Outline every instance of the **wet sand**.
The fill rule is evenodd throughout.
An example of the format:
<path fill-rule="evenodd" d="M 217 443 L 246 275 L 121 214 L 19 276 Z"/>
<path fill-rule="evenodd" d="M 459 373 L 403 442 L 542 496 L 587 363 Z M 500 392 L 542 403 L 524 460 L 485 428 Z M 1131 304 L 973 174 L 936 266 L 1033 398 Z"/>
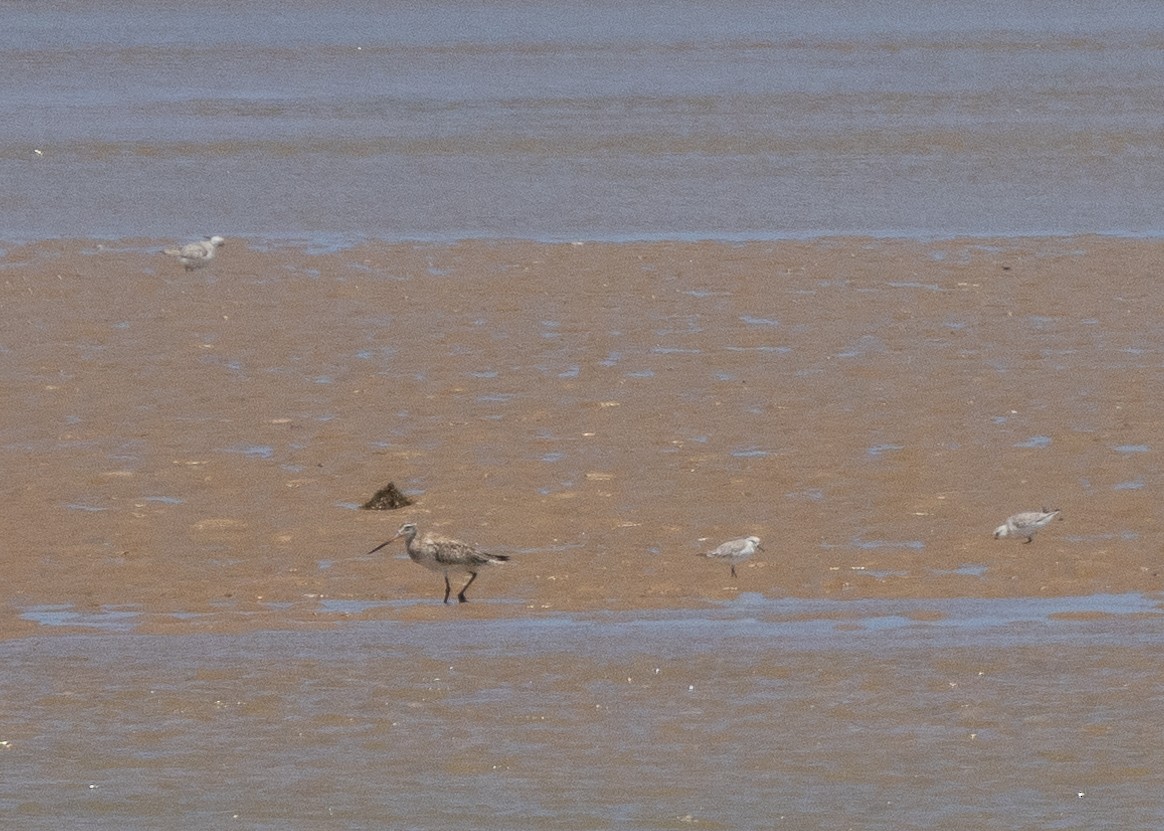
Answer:
<path fill-rule="evenodd" d="M 174 632 L 315 626 L 344 621 L 325 601 L 394 601 L 360 608 L 359 617 L 415 619 L 702 607 L 751 592 L 769 598 L 941 598 L 1153 593 L 1164 587 L 1156 493 L 1162 437 L 1160 242 L 1088 238 L 918 242 L 856 239 L 769 243 L 547 244 L 479 241 L 448 245 L 366 243 L 336 250 L 231 239 L 210 268 L 188 274 L 159 252 L 169 240 L 64 241 L 8 246 L 0 263 L 6 564 L 0 632 L 12 637 L 37 630 L 27 610 L 131 610 L 137 630 Z M 513 563 L 481 574 L 463 608 L 442 607 L 440 578 L 406 561 L 399 545 L 365 558 L 405 520 L 513 556 Z M 990 537 L 1007 514 L 1048 505 L 1065 515 L 1028 545 Z M 738 579 L 697 553 L 744 533 L 763 537 L 767 551 L 740 566 Z M 369 512 L 355 508 L 391 480 L 417 501 L 402 512 Z"/>
<path fill-rule="evenodd" d="M 1153 828 L 1164 822 L 1156 709 L 1164 619 L 1156 490 L 1160 467 L 1160 242 L 1086 239 L 920 242 L 844 239 L 799 243 L 362 245 L 334 250 L 231 239 L 210 268 L 187 274 L 159 252 L 168 240 L 10 245 L 0 263 L 5 569 L 0 608 L 0 814 L 29 829 L 400 827 L 423 829 L 618 829 L 787 827 L 796 829 Z M 512 556 L 511 564 L 482 573 L 465 605 L 441 605 L 442 581 L 392 550 L 365 556 L 406 518 Z M 1065 512 L 1030 545 L 990 537 L 1007 513 L 1048 503 Z M 748 532 L 764 537 L 767 550 L 737 569 L 695 556 L 715 543 Z M 390 480 L 417 501 L 404 511 L 360 511 L 357 506 Z"/>

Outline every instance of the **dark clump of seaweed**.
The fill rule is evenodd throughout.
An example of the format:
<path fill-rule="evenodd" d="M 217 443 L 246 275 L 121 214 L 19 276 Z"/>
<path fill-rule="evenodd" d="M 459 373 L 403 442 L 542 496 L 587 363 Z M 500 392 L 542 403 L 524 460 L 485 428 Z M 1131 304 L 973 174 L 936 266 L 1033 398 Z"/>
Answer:
<path fill-rule="evenodd" d="M 365 510 L 392 510 L 412 505 L 413 501 L 401 492 L 394 483 L 390 482 L 385 486 L 379 489 L 361 508 Z"/>

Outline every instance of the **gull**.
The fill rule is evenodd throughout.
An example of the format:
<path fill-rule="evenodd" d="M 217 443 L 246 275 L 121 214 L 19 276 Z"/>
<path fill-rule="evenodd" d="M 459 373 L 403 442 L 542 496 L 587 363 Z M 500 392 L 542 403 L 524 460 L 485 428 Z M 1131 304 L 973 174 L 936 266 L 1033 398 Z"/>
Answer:
<path fill-rule="evenodd" d="M 753 555 L 756 550 L 763 550 L 760 539 L 754 536 L 750 536 L 745 538 L 732 540 L 724 543 L 704 555 L 709 558 L 727 558 L 731 565 L 731 577 L 736 577 L 736 563 L 745 560 Z"/>
<path fill-rule="evenodd" d="M 509 556 L 487 553 L 475 546 L 458 540 L 427 534 L 417 543 L 418 528 L 415 523 L 408 522 L 401 526 L 395 536 L 368 552 L 372 554 L 400 538 L 404 537 L 406 550 L 411 560 L 435 572 L 443 573 L 445 581 L 444 603 L 448 604 L 451 591 L 449 575 L 453 573 L 466 573 L 471 575 L 457 595 L 458 603 L 467 603 L 465 592 L 476 578 L 479 570 L 487 565 L 503 563 L 509 560 Z"/>
<path fill-rule="evenodd" d="M 1026 537 L 1024 544 L 1032 542 L 1034 534 L 1057 517 L 1062 518 L 1060 509 L 1049 510 L 1044 508 L 1040 511 L 1030 511 L 1017 513 L 1007 518 L 1004 524 L 995 529 L 993 536 L 996 539 L 1013 535 Z"/>
<path fill-rule="evenodd" d="M 164 249 L 165 254 L 176 257 L 184 267 L 187 272 L 207 265 L 214 256 L 217 248 L 225 243 L 224 237 L 215 235 L 201 241 L 189 243 L 179 247 Z"/>

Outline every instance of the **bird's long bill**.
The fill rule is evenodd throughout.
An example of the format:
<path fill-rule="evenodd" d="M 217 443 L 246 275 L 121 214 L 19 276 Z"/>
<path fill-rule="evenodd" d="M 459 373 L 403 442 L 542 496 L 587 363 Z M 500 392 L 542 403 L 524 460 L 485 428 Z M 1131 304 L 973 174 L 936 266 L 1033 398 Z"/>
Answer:
<path fill-rule="evenodd" d="M 399 539 L 400 535 L 398 533 L 397 535 L 375 547 L 364 556 L 368 556 L 382 549 L 391 543 Z"/>

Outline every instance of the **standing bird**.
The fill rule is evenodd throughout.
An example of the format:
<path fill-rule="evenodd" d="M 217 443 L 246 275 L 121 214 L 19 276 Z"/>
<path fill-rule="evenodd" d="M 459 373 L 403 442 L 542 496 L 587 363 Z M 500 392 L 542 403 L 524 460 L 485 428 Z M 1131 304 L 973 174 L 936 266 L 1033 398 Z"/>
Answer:
<path fill-rule="evenodd" d="M 745 538 L 733 540 L 724 543 L 704 555 L 709 558 L 727 558 L 731 565 L 731 577 L 736 578 L 736 563 L 744 561 L 753 555 L 756 550 L 763 550 L 760 539 L 754 536 L 750 536 Z"/>
<path fill-rule="evenodd" d="M 451 591 L 449 575 L 453 573 L 466 573 L 471 575 L 457 595 L 458 603 L 468 602 L 465 593 L 476 578 L 480 569 L 487 565 L 503 563 L 509 560 L 508 556 L 488 553 L 471 544 L 456 540 L 427 534 L 417 544 L 416 539 L 418 532 L 416 524 L 410 522 L 402 525 L 394 536 L 368 553 L 374 553 L 400 538 L 404 537 L 406 550 L 411 560 L 433 571 L 443 573 L 445 581 L 444 603 L 448 604 Z"/>
<path fill-rule="evenodd" d="M 993 535 L 995 539 L 1013 535 L 1026 537 L 1024 544 L 1032 542 L 1034 534 L 1053 520 L 1061 514 L 1060 509 L 1048 510 L 1044 507 L 1042 511 L 1033 511 L 1021 512 L 1011 516 L 995 530 Z"/>
<path fill-rule="evenodd" d="M 220 236 L 213 236 L 202 241 L 189 243 L 177 248 L 168 248 L 164 250 L 165 254 L 176 257 L 184 267 L 187 272 L 207 265 L 214 256 L 217 248 L 225 243 L 225 239 Z"/>

